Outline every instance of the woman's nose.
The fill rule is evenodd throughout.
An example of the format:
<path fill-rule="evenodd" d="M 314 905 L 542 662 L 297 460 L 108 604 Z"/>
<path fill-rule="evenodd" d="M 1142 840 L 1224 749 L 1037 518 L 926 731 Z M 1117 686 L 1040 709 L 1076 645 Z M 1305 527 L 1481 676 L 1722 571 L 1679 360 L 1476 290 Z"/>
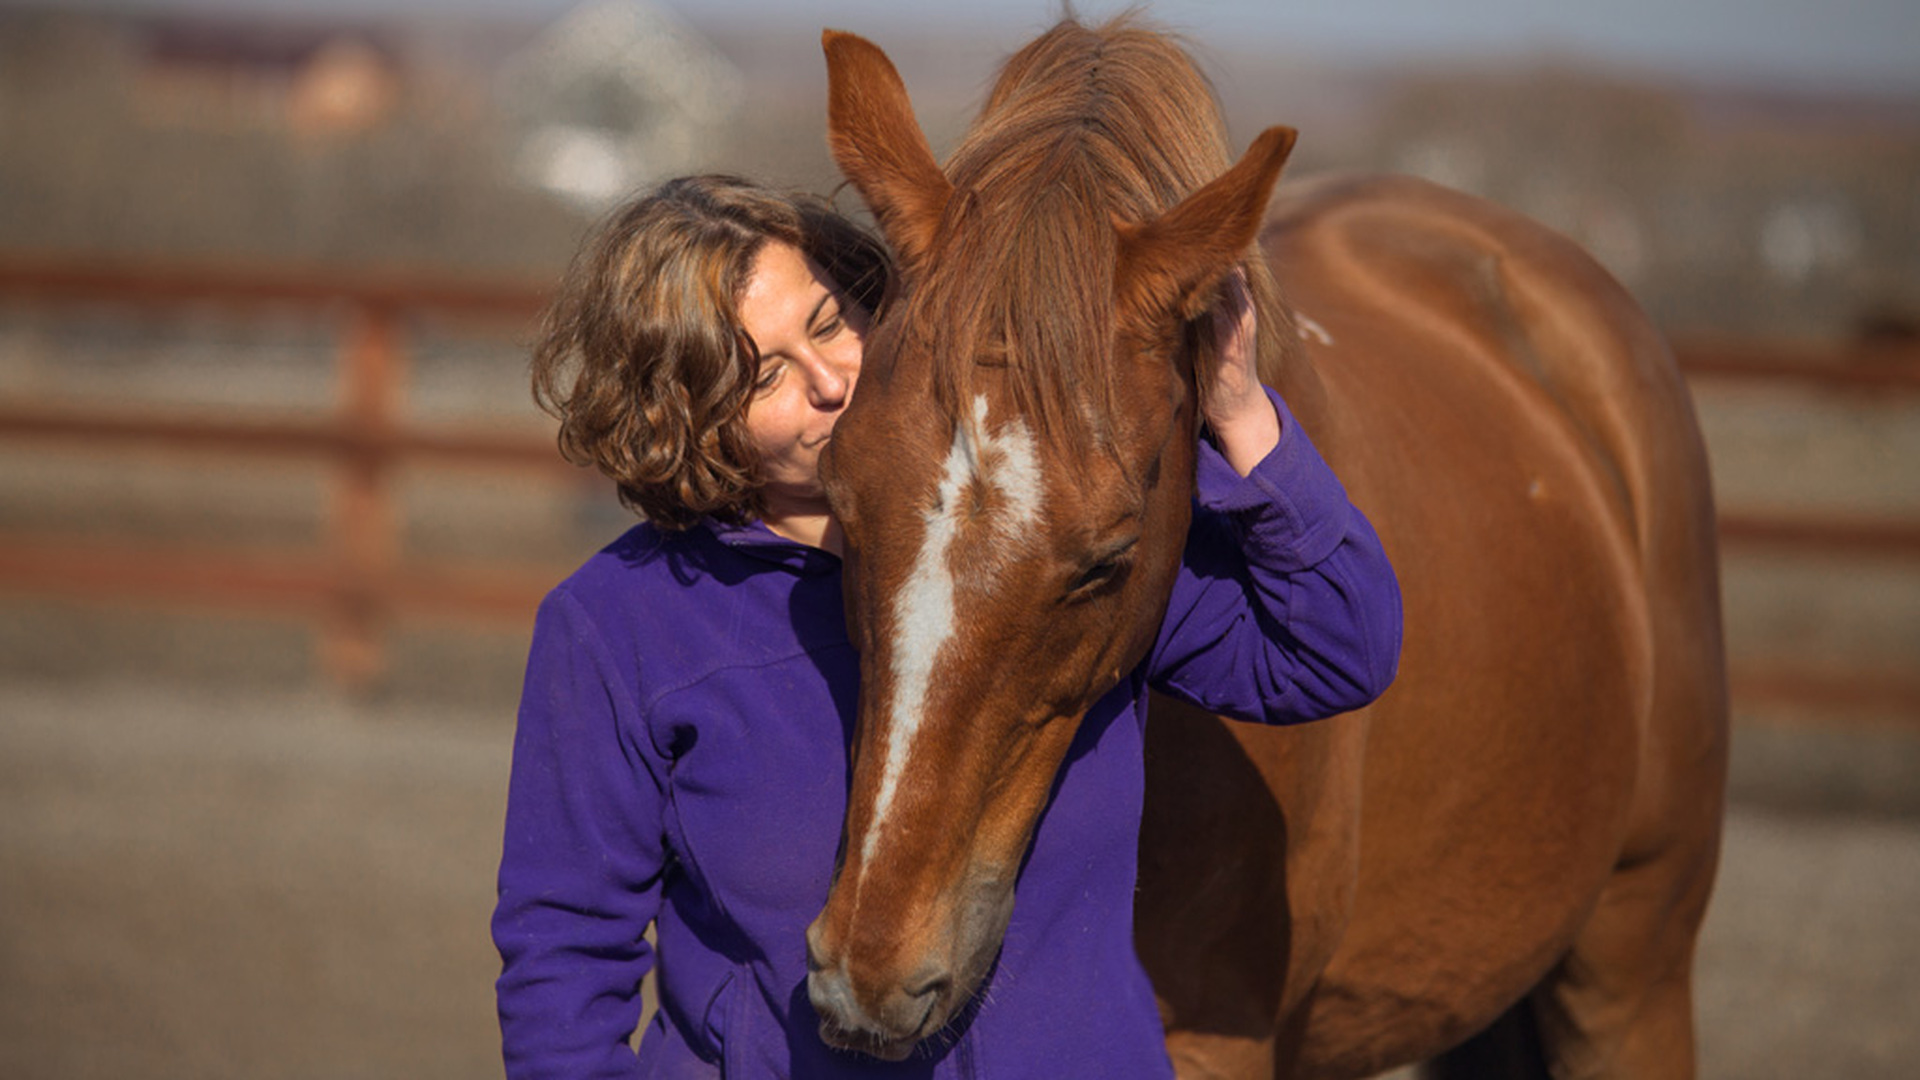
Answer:
<path fill-rule="evenodd" d="M 809 358 L 807 365 L 808 384 L 810 396 L 816 406 L 830 408 L 844 404 L 857 378 L 857 365 L 839 361 L 832 356 L 816 355 Z"/>

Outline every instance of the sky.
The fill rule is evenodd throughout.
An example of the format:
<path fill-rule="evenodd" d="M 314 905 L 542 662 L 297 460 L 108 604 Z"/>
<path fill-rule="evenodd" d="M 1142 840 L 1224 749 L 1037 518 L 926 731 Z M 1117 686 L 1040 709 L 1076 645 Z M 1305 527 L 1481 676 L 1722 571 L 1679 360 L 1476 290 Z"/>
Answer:
<path fill-rule="evenodd" d="M 1785 86 L 1814 91 L 1920 95 L 1920 0 L 1381 0 L 1160 0 L 1145 5 L 1156 18 L 1187 30 L 1207 45 L 1237 47 L 1270 40 L 1294 53 L 1324 51 L 1330 59 L 1391 60 L 1404 57 L 1521 57 L 1542 53 L 1702 80 Z M 974 22 L 1042 27 L 1056 13 L 1058 0 L 818 0 L 669 0 L 669 5 L 708 21 L 734 15 L 775 25 L 863 27 Z M 210 10 L 327 15 L 384 15 L 399 12 L 539 17 L 572 7 L 570 0 L 50 0 L 60 6 L 154 10 Z M 1123 0 L 1076 0 L 1082 17 L 1097 17 L 1130 6 Z"/>

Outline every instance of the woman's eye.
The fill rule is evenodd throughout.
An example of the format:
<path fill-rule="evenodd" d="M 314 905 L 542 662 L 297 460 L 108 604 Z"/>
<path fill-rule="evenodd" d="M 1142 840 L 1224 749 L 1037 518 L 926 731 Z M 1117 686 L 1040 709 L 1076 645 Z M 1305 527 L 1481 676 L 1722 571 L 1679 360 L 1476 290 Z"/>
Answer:
<path fill-rule="evenodd" d="M 754 385 L 756 391 L 763 392 L 771 389 L 779 380 L 783 367 L 780 363 L 771 363 L 763 366 L 758 373 Z"/>
<path fill-rule="evenodd" d="M 838 334 L 844 325 L 843 319 L 837 314 L 823 321 L 815 330 L 815 338 L 819 340 L 827 340 Z"/>

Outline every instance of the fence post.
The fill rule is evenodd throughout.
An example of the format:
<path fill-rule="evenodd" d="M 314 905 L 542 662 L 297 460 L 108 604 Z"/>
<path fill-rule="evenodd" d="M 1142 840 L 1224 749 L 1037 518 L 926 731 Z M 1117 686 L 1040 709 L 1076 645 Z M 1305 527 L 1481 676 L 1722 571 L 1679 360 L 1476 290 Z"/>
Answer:
<path fill-rule="evenodd" d="M 386 587 L 398 563 L 399 541 L 395 499 L 391 487 L 393 439 L 399 421 L 404 373 L 399 312 L 392 307 L 370 302 L 355 306 L 345 332 L 340 360 L 340 420 L 347 437 L 335 494 L 331 544 L 338 572 L 338 592 L 323 631 L 321 660 L 324 670 L 335 683 L 355 693 L 369 689 L 385 675 Z"/>

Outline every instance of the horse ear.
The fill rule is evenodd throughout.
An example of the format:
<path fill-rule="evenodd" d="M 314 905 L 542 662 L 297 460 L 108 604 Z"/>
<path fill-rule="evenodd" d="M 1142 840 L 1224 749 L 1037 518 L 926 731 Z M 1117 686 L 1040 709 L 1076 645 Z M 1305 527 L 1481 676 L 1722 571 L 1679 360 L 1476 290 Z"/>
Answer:
<path fill-rule="evenodd" d="M 836 162 L 873 211 L 887 239 L 907 267 L 924 265 L 943 211 L 952 192 L 914 115 L 904 84 L 890 60 L 876 45 L 856 35 L 826 29 L 821 36 L 829 75 L 828 140 Z"/>
<path fill-rule="evenodd" d="M 1218 283 L 1239 263 L 1256 237 L 1276 180 L 1298 136 L 1294 129 L 1275 126 L 1263 132 L 1236 165 L 1155 219 L 1139 224 L 1114 221 L 1118 236 L 1117 299 L 1122 318 L 1140 318 L 1155 326 L 1170 317 L 1186 320 L 1197 318 L 1211 306 Z"/>

